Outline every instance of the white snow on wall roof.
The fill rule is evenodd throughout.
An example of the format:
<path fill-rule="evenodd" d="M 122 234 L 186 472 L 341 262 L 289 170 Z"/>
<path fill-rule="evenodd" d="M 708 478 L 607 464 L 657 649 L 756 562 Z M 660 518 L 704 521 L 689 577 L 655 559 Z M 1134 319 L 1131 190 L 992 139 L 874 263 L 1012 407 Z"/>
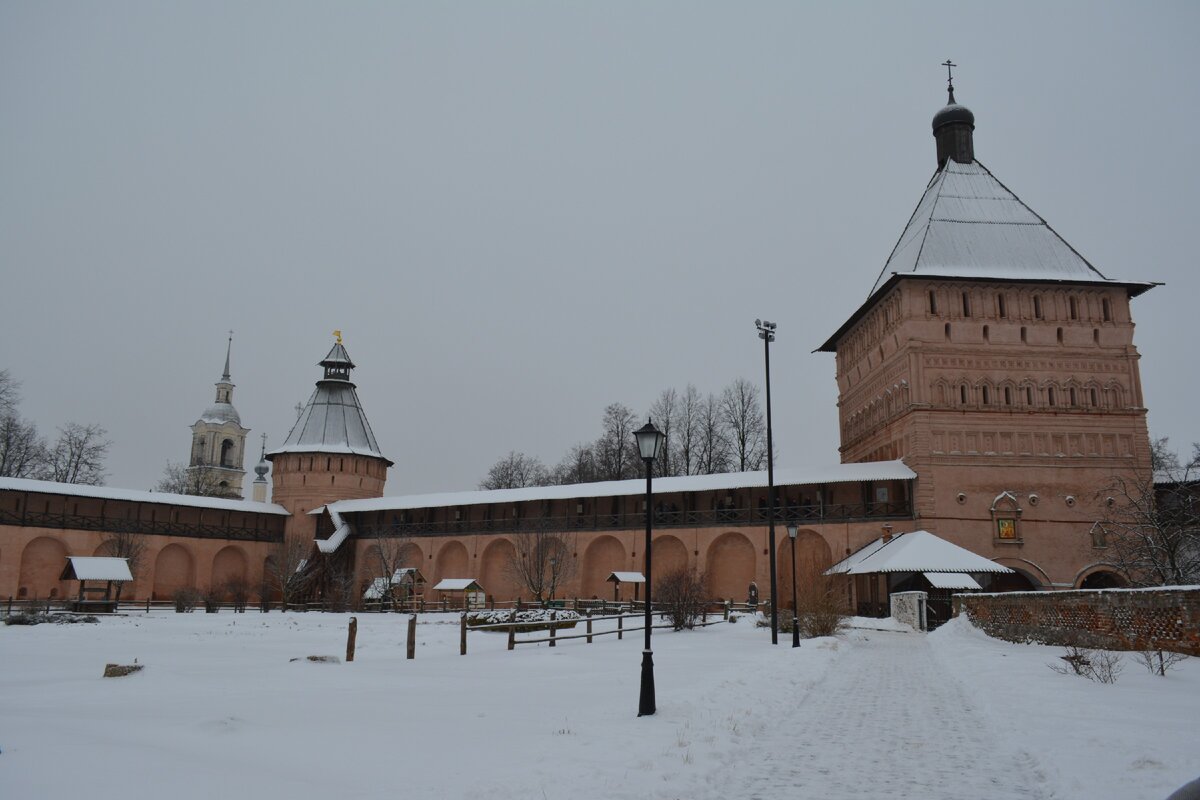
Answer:
<path fill-rule="evenodd" d="M 125 489 L 12 478 L 0 478 L 0 490 L 10 490 L 80 497 L 216 509 L 245 512 L 288 515 L 288 511 L 279 505 L 259 502 Z"/>
<path fill-rule="evenodd" d="M 962 574 L 938 572 L 927 572 L 923 573 L 934 589 L 955 589 L 982 590 L 982 586 L 968 574 Z"/>
<path fill-rule="evenodd" d="M 961 573 L 1010 573 L 1014 571 L 924 530 L 912 532 L 893 535 L 887 542 L 882 536 L 827 570 L 825 574 L 860 574 L 908 572 Z"/>
<path fill-rule="evenodd" d="M 1105 282 L 1109 281 L 979 162 L 960 164 L 950 159 L 932 178 L 922 198 L 871 291 L 873 294 L 891 273 L 963 277 L 1035 280 Z"/>
<path fill-rule="evenodd" d="M 126 558 L 112 557 L 90 557 L 68 556 L 69 565 L 64 572 L 64 579 L 70 580 L 69 573 L 73 573 L 73 579 L 84 581 L 94 580 L 111 581 L 132 581 L 133 577 Z"/>
<path fill-rule="evenodd" d="M 493 490 L 485 490 L 374 498 L 333 502 L 328 507 L 343 513 L 472 505 L 515 503 L 534 500 L 565 500 L 595 497 L 645 495 L 645 480 L 641 478 L 631 480 Z M 781 469 L 775 471 L 775 487 L 875 480 L 912 480 L 917 475 L 900 460 L 830 465 L 826 467 Z M 767 471 L 661 478 L 652 481 L 654 495 L 699 491 L 767 487 Z"/>
<path fill-rule="evenodd" d="M 639 572 L 612 572 L 607 579 L 608 582 L 631 583 L 645 583 L 645 578 L 643 574 Z"/>

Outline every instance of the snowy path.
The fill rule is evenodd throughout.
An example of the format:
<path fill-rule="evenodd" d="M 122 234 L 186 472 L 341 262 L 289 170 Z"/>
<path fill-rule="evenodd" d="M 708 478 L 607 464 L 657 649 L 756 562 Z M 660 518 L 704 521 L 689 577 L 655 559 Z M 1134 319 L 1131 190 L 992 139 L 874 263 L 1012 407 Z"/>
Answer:
<path fill-rule="evenodd" d="M 939 664 L 926 638 L 917 634 L 859 633 L 853 647 L 845 648 L 824 679 L 806 692 L 793 713 L 776 720 L 762 748 L 763 762 L 746 770 L 745 797 L 751 800 L 890 797 L 932 800 L 1048 798 L 1053 796 L 1042 784 L 1034 759 L 992 736 L 991 727 L 960 684 Z"/>

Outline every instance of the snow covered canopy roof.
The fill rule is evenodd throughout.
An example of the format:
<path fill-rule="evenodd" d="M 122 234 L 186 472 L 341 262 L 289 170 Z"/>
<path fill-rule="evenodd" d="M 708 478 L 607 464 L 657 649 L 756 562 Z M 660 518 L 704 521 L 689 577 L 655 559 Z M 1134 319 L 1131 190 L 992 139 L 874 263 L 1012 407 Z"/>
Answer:
<path fill-rule="evenodd" d="M 465 578 L 447 578 L 440 581 L 433 589 L 437 591 L 464 591 L 468 590 L 477 591 L 483 591 L 483 588 L 477 583 L 475 579 Z"/>
<path fill-rule="evenodd" d="M 129 568 L 127 559 L 116 557 L 89 557 L 69 556 L 67 564 L 59 580 L 74 580 L 87 581 L 91 580 L 108 581 L 132 581 L 133 577 Z"/>
<path fill-rule="evenodd" d="M 622 583 L 645 583 L 645 578 L 643 574 L 639 572 L 612 572 L 606 580 L 607 582 Z"/>
<path fill-rule="evenodd" d="M 924 575 L 934 589 L 955 589 L 982 590 L 982 586 L 972 577 L 967 574 L 962 574 L 938 572 L 925 572 Z"/>
<path fill-rule="evenodd" d="M 206 508 L 234 511 L 283 515 L 290 515 L 281 505 L 268 503 L 137 490 L 131 490 L 106 487 L 12 478 L 0 478 L 0 490 L 10 490 L 68 496 Z"/>
<path fill-rule="evenodd" d="M 548 486 L 385 497 L 342 501 L 329 504 L 329 508 L 343 514 L 359 512 L 399 510 L 453 506 L 514 503 L 535 500 L 566 500 L 596 497 L 644 495 L 645 479 L 628 480 Z M 775 469 L 775 487 L 864 481 L 913 480 L 917 475 L 900 460 L 889 461 L 836 464 L 823 467 Z M 767 487 L 767 476 L 765 471 L 662 478 L 653 481 L 654 495 L 700 491 Z"/>
<path fill-rule="evenodd" d="M 850 575 L 905 572 L 946 573 L 1010 573 L 1014 571 L 924 530 L 894 535 L 887 539 L 882 537 L 872 542 L 828 569 L 825 575 L 842 574 Z"/>

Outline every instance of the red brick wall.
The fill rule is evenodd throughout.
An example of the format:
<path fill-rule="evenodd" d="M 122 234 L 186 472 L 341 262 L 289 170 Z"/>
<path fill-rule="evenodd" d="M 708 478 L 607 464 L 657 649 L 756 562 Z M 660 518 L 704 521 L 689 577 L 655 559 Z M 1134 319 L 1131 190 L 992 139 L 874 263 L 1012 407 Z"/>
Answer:
<path fill-rule="evenodd" d="M 1009 641 L 1118 650 L 1167 650 L 1200 657 L 1200 587 L 1155 589 L 1117 589 L 965 595 L 955 595 L 955 615 L 965 612 L 972 623 L 991 636 Z"/>

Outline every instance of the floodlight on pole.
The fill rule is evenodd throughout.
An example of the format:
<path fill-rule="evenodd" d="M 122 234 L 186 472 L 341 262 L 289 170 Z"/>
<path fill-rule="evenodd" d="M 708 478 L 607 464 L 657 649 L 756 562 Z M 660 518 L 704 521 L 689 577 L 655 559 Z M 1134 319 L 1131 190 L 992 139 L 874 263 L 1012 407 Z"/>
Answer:
<path fill-rule="evenodd" d="M 773 476 L 773 451 L 769 344 L 775 340 L 776 324 L 756 318 L 755 322 L 759 337 L 764 341 L 766 397 L 767 459 L 768 483 L 768 543 L 771 596 L 770 600 L 771 618 L 771 643 L 778 645 L 778 606 L 777 597 L 778 589 L 775 527 L 774 523 L 775 517 L 776 497 Z"/>

